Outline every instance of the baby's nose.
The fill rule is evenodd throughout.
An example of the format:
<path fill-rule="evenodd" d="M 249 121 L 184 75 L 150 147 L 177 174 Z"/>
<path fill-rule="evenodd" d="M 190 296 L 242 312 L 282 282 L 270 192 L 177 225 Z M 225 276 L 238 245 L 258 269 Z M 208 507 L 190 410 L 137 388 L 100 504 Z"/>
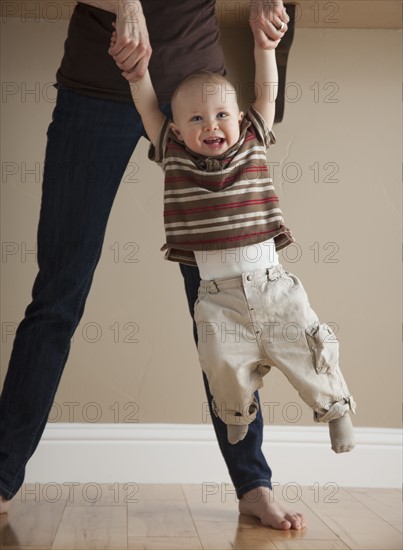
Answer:
<path fill-rule="evenodd" d="M 216 120 L 214 119 L 210 120 L 207 120 L 205 123 L 205 130 L 207 131 L 211 131 L 215 129 L 217 129 L 218 125 Z"/>

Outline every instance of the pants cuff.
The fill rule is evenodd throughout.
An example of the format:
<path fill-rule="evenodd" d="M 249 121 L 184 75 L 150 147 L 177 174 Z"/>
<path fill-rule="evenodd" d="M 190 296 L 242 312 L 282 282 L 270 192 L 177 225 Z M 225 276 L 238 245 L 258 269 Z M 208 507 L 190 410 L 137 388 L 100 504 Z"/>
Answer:
<path fill-rule="evenodd" d="M 242 410 L 227 409 L 225 403 L 222 403 L 219 407 L 214 400 L 212 404 L 214 413 L 227 425 L 248 425 L 253 422 L 256 418 L 257 414 L 259 410 L 259 405 L 256 397 L 253 397 L 253 400 L 242 407 Z"/>
<path fill-rule="evenodd" d="M 0 497 L 4 497 L 6 500 L 10 500 L 15 496 L 16 492 L 14 492 L 7 490 L 5 486 L 1 483 L 0 484 Z"/>
<path fill-rule="evenodd" d="M 240 499 L 248 492 L 254 489 L 261 487 L 267 487 L 272 490 L 272 485 L 270 480 L 266 479 L 258 479 L 239 487 L 235 487 L 237 498 Z"/>
<path fill-rule="evenodd" d="M 323 406 L 320 411 L 314 411 L 313 416 L 315 422 L 327 423 L 338 418 L 342 417 L 347 411 L 351 410 L 351 412 L 355 414 L 356 404 L 352 396 L 350 395 L 342 400 L 334 403 L 328 407 L 327 406 L 324 410 Z"/>

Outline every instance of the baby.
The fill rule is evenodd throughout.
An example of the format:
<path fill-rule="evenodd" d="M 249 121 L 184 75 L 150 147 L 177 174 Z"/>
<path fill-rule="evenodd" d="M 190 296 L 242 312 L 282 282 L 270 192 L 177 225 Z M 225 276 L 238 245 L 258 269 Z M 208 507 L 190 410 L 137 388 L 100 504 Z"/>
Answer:
<path fill-rule="evenodd" d="M 223 76 L 204 72 L 191 75 L 179 85 L 172 97 L 173 121 L 169 120 L 160 110 L 148 71 L 140 81 L 130 83 L 133 98 L 151 143 L 149 157 L 160 165 L 165 173 L 164 212 L 166 242 L 163 247 L 169 260 L 198 266 L 202 278 L 194 313 L 198 331 L 198 349 L 201 366 L 207 376 L 213 397 L 214 412 L 226 423 L 229 442 L 235 444 L 246 436 L 249 424 L 255 419 L 259 405 L 253 393 L 263 385 L 262 378 L 273 367 L 279 368 L 313 411 L 315 421 L 329 423 L 332 448 L 337 453 L 349 451 L 355 446 L 350 411 L 355 412 L 355 405 L 339 367 L 337 338 L 329 325 L 320 322 L 310 305 L 301 281 L 280 265 L 277 252 L 295 240 L 285 224 L 267 164 L 266 150 L 276 142 L 272 131 L 278 80 L 275 50 L 265 50 L 254 44 L 256 100 L 245 115 L 239 108 L 234 88 Z"/>

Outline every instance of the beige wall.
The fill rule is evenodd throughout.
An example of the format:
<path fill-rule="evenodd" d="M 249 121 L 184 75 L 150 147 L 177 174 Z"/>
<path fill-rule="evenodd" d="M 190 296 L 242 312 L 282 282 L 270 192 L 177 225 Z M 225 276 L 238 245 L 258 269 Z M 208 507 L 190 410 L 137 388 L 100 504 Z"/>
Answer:
<path fill-rule="evenodd" d="M 397 251 L 400 238 L 400 33 L 394 30 L 354 30 L 298 29 L 289 59 L 287 101 L 284 122 L 274 128 L 279 144 L 269 152 L 287 224 L 291 227 L 299 245 L 281 255 L 283 264 L 301 278 L 320 317 L 338 327 L 342 367 L 359 407 L 355 421 L 357 426 L 398 427 L 400 422 L 400 258 Z M 162 173 L 146 159 L 147 143 L 143 140 L 136 150 L 117 197 L 109 223 L 102 256 L 82 320 L 78 328 L 51 417 L 63 421 L 87 421 L 99 414 L 99 422 L 137 420 L 141 422 L 203 423 L 205 398 L 180 274 L 177 266 L 164 261 L 159 250 L 163 240 L 161 212 Z M 28 302 L 37 267 L 33 253 L 39 209 L 45 136 L 54 103 L 55 91 L 47 84 L 53 81 L 62 52 L 67 22 L 24 22 L 9 18 L 2 26 L 2 264 L 2 380 L 5 374 L 12 344 L 14 327 L 19 321 Z M 270 372 L 261 393 L 266 424 L 312 423 L 310 412 L 278 372 Z M 224 29 L 223 36 L 231 76 L 243 91 L 248 89 L 252 71 L 249 30 Z M 137 342 L 129 342 L 134 327 L 138 327 Z"/>

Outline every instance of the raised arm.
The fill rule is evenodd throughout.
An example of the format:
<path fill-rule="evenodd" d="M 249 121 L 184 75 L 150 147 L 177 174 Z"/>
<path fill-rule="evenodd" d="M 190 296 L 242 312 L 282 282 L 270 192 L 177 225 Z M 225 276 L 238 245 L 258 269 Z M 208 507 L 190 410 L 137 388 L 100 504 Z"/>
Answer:
<path fill-rule="evenodd" d="M 278 86 L 278 74 L 275 53 L 275 49 L 263 49 L 255 42 L 254 52 L 255 64 L 255 77 L 256 99 L 254 105 L 259 112 L 264 118 L 269 129 L 272 129 L 275 115 L 275 101 L 277 96 Z"/>
<path fill-rule="evenodd" d="M 255 74 L 256 98 L 255 106 L 264 118 L 270 130 L 274 122 L 275 110 L 275 100 L 277 96 L 278 86 L 278 74 L 275 54 L 275 50 L 288 27 L 289 18 L 284 7 L 282 0 L 251 0 L 250 7 L 249 23 L 254 37 L 255 45 L 254 49 L 255 67 Z"/>
<path fill-rule="evenodd" d="M 129 82 L 132 97 L 138 111 L 142 119 L 143 125 L 152 144 L 155 145 L 162 125 L 166 116 L 160 111 L 158 102 L 148 69 L 146 69 L 144 75 L 140 79 L 138 76 L 138 71 L 124 71 L 122 74 Z M 115 29 L 112 34 L 111 39 L 110 49 L 115 47 L 117 40 L 117 33 Z M 116 28 L 116 24 L 112 25 Z"/>
<path fill-rule="evenodd" d="M 151 143 L 155 146 L 163 123 L 165 119 L 165 115 L 160 111 L 158 102 L 152 83 L 148 69 L 143 78 L 134 82 L 129 82 L 132 96 L 137 109 L 142 119 L 143 124 Z"/>

